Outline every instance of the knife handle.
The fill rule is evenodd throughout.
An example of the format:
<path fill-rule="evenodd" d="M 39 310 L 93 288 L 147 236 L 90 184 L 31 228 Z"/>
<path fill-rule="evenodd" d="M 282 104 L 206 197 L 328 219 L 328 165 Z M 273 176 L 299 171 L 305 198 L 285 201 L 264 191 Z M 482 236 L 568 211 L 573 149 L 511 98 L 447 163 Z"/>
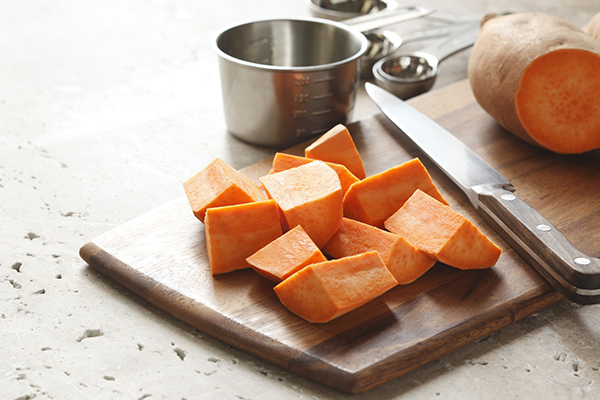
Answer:
<path fill-rule="evenodd" d="M 501 187 L 481 186 L 473 189 L 478 193 L 479 207 L 480 212 L 486 221 L 543 277 L 555 288 L 570 300 L 580 304 L 591 304 L 600 303 L 600 259 L 588 256 L 579 251 L 561 232 L 539 213 L 513 193 Z"/>

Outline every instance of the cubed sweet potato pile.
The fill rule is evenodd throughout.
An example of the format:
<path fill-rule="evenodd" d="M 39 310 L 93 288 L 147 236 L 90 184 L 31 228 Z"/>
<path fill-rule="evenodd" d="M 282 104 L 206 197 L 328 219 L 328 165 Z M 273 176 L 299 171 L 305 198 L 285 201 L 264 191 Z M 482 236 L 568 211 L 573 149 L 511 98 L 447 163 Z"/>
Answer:
<path fill-rule="evenodd" d="M 324 323 L 351 311 L 397 286 L 410 284 L 424 274 L 438 261 L 460 269 L 488 268 L 496 264 L 502 250 L 466 218 L 451 209 L 422 163 L 416 158 L 367 178 L 361 157 L 347 128 L 338 124 L 306 148 L 304 158 L 279 152 L 275 155 L 271 171 L 255 183 L 218 158 L 183 184 L 194 215 L 205 224 L 206 246 L 212 275 L 217 275 L 248 268 L 275 282 L 274 290 L 282 304 L 295 314 L 309 322 Z"/>

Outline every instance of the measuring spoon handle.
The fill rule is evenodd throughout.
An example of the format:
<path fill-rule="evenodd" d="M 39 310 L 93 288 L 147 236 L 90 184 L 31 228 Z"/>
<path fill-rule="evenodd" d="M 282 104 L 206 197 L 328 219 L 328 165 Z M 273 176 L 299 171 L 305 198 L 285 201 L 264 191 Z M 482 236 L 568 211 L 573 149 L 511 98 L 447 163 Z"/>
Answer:
<path fill-rule="evenodd" d="M 430 8 L 421 6 L 410 6 L 404 8 L 367 14 L 341 21 L 341 22 L 354 28 L 364 33 L 372 30 L 405 21 L 422 17 L 431 14 L 435 10 Z"/>
<path fill-rule="evenodd" d="M 480 21 L 465 24 L 463 28 L 444 39 L 422 49 L 421 52 L 427 53 L 435 56 L 438 60 L 440 62 L 451 55 L 457 52 L 473 45 L 480 31 Z"/>
<path fill-rule="evenodd" d="M 427 28 L 417 29 L 399 33 L 400 38 L 402 43 L 406 43 L 418 40 L 435 38 L 449 35 L 458 31 L 459 30 L 464 28 L 467 24 L 463 23 L 458 24 L 449 24 Z"/>

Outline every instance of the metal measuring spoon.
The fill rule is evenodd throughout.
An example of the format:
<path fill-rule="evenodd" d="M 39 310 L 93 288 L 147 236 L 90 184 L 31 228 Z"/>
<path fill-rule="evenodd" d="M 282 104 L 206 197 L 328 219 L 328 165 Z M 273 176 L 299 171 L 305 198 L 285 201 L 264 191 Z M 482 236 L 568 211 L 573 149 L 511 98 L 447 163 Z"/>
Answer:
<path fill-rule="evenodd" d="M 397 33 L 388 30 L 378 31 L 372 31 L 364 33 L 369 41 L 369 46 L 366 52 L 361 58 L 361 78 L 366 79 L 373 77 L 373 67 L 376 62 L 385 57 L 389 56 L 398 50 L 401 45 L 418 40 L 426 40 L 449 35 L 465 28 L 467 24 L 461 23 L 459 24 L 448 24 L 444 25 L 418 29 Z"/>
<path fill-rule="evenodd" d="M 325 18 L 340 21 L 345 19 L 367 14 L 380 12 L 384 10 L 392 10 L 398 7 L 396 0 L 310 0 L 304 1 L 314 17 Z"/>
<path fill-rule="evenodd" d="M 436 79 L 440 62 L 459 51 L 473 45 L 480 31 L 480 22 L 476 21 L 468 24 L 462 29 L 444 39 L 415 52 L 403 55 L 384 57 L 373 66 L 373 74 L 378 85 L 403 99 L 407 99 L 430 90 Z"/>

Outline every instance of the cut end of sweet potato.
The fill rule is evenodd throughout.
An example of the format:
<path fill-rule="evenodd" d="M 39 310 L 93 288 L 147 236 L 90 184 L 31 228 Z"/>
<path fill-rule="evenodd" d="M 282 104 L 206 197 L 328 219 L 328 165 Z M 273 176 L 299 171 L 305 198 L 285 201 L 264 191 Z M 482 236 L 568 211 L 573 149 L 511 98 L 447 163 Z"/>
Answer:
<path fill-rule="evenodd" d="M 417 190 L 405 204 L 385 222 L 385 228 L 405 238 L 417 248 L 436 260 L 459 269 L 479 269 L 488 268 L 495 265 L 501 253 L 501 249 L 467 219 L 450 208 L 421 191 Z"/>
<path fill-rule="evenodd" d="M 277 285 L 274 289 L 282 304 L 295 314 L 309 322 L 318 323 L 328 322 L 365 304 L 397 285 L 397 281 L 389 271 L 376 251 L 350 257 L 309 265 Z"/>
<path fill-rule="evenodd" d="M 561 49 L 541 56 L 532 61 L 524 71 L 517 90 L 515 104 L 519 118 L 524 128 L 532 139 L 541 146 L 557 153 L 580 153 L 595 149 L 600 147 L 600 54 L 577 49 Z"/>

